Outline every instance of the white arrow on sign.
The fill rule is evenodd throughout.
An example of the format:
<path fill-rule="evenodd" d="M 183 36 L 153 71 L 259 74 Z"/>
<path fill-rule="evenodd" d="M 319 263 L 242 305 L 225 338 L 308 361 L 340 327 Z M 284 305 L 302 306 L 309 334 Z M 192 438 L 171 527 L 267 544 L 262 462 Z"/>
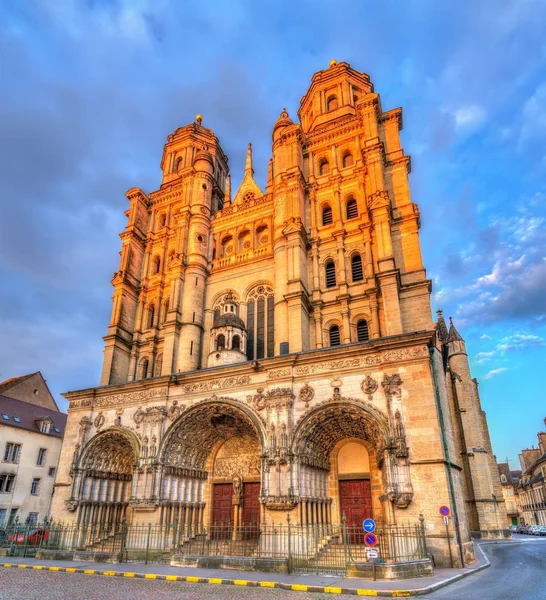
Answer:
<path fill-rule="evenodd" d="M 377 550 L 371 548 L 369 552 L 367 552 L 367 558 L 370 559 L 374 558 L 378 558 L 379 554 Z"/>

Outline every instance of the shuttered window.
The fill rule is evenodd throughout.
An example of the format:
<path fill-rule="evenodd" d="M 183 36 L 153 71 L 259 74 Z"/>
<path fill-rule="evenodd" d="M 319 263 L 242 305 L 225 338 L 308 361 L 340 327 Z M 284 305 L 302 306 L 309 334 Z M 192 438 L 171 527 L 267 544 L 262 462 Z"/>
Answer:
<path fill-rule="evenodd" d="M 326 286 L 327 288 L 336 287 L 336 278 L 335 265 L 333 261 L 328 261 L 325 266 Z"/>
<path fill-rule="evenodd" d="M 330 346 L 335 346 L 340 345 L 340 330 L 338 325 L 332 325 L 329 330 L 329 334 Z"/>
<path fill-rule="evenodd" d="M 332 209 L 329 205 L 323 209 L 322 216 L 322 223 L 323 225 L 327 225 L 332 224 L 333 220 Z"/>
<path fill-rule="evenodd" d="M 369 337 L 368 324 L 366 320 L 359 320 L 357 323 L 357 340 L 360 342 L 369 340 Z"/>
<path fill-rule="evenodd" d="M 346 211 L 347 219 L 352 219 L 358 217 L 358 207 L 357 202 L 355 199 L 351 199 L 347 202 L 346 207 Z"/>
<path fill-rule="evenodd" d="M 363 280 L 363 275 L 362 260 L 360 254 L 354 254 L 351 259 L 351 263 L 352 281 L 354 282 Z"/>

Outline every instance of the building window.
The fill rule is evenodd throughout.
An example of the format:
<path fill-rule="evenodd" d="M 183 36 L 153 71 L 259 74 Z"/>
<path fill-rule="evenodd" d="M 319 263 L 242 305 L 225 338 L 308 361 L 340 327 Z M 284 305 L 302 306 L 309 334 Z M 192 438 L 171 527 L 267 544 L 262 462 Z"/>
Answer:
<path fill-rule="evenodd" d="M 336 346 L 340 345 L 340 330 L 338 325 L 332 325 L 329 329 L 329 336 L 330 346 Z"/>
<path fill-rule="evenodd" d="M 166 322 L 169 308 L 169 299 L 166 299 L 163 306 L 163 312 L 162 321 L 165 322 Z"/>
<path fill-rule="evenodd" d="M 326 287 L 331 288 L 336 286 L 336 276 L 335 265 L 333 261 L 329 260 L 325 266 L 325 271 Z"/>
<path fill-rule="evenodd" d="M 31 485 L 31 495 L 39 495 L 40 483 L 40 478 L 34 478 Z"/>
<path fill-rule="evenodd" d="M 9 420 L 9 415 L 5 413 L 2 413 L 2 418 L 5 420 Z"/>
<path fill-rule="evenodd" d="M 39 513 L 34 512 L 30 512 L 28 515 L 27 520 L 26 520 L 28 525 L 34 526 L 37 524 L 38 520 Z"/>
<path fill-rule="evenodd" d="M 21 446 L 20 444 L 6 443 L 5 451 L 4 456 L 4 462 L 18 463 L 20 454 Z"/>
<path fill-rule="evenodd" d="M 354 160 L 352 154 L 349 152 L 345 154 L 344 155 L 342 159 L 342 164 L 343 168 L 345 168 L 353 165 L 354 164 Z"/>
<path fill-rule="evenodd" d="M 161 213 L 159 217 L 159 225 L 161 228 L 165 226 L 166 224 L 166 217 L 165 213 Z"/>
<path fill-rule="evenodd" d="M 147 319 L 147 328 L 153 328 L 154 326 L 155 314 L 155 306 L 154 304 L 150 304 L 148 308 Z"/>
<path fill-rule="evenodd" d="M 155 275 L 159 273 L 161 265 L 161 261 L 159 256 L 155 256 L 153 259 L 152 264 L 152 274 Z"/>
<path fill-rule="evenodd" d="M 337 96 L 333 95 L 332 95 L 327 98 L 327 112 L 330 112 L 337 109 L 338 107 L 338 103 Z"/>
<path fill-rule="evenodd" d="M 7 513 L 7 509 L 4 509 L 0 508 L 0 526 L 4 525 L 6 519 Z"/>
<path fill-rule="evenodd" d="M 322 215 L 322 226 L 332 224 L 333 220 L 332 208 L 329 206 L 327 206 L 323 208 Z"/>
<path fill-rule="evenodd" d="M 47 421 L 41 421 L 40 426 L 40 430 L 41 432 L 46 434 L 49 433 L 50 423 Z"/>
<path fill-rule="evenodd" d="M 360 254 L 354 254 L 351 258 L 351 264 L 352 282 L 363 281 L 363 275 L 362 260 Z"/>
<path fill-rule="evenodd" d="M 370 340 L 369 339 L 369 335 L 368 324 L 366 320 L 359 320 L 357 323 L 357 341 L 361 342 Z"/>
<path fill-rule="evenodd" d="M 347 202 L 346 207 L 346 217 L 349 221 L 349 219 L 353 219 L 358 217 L 358 208 L 357 201 L 353 198 L 352 198 Z"/>
<path fill-rule="evenodd" d="M 267 285 L 260 285 L 249 294 L 247 308 L 247 326 L 248 334 L 246 344 L 247 352 L 247 356 L 249 360 L 257 359 L 274 356 L 274 293 L 272 288 Z"/>
<path fill-rule="evenodd" d="M 17 416 L 13 416 L 13 420 L 17 423 L 20 423 L 20 418 Z"/>
<path fill-rule="evenodd" d="M 0 493 L 10 493 L 13 491 L 15 479 L 15 475 L 11 474 L 0 474 Z"/>
<path fill-rule="evenodd" d="M 49 469 L 48 476 L 53 477 L 55 476 L 55 467 L 50 467 Z"/>
<path fill-rule="evenodd" d="M 147 358 L 143 358 L 140 362 L 140 377 L 138 378 L 142 379 L 147 378 L 148 374 L 149 362 Z"/>
<path fill-rule="evenodd" d="M 236 349 L 239 350 L 240 348 L 240 338 L 238 335 L 234 335 L 232 339 L 232 349 Z"/>
<path fill-rule="evenodd" d="M 43 448 L 40 448 L 38 454 L 37 462 L 37 466 L 44 466 L 47 450 Z"/>
<path fill-rule="evenodd" d="M 327 159 L 323 159 L 319 164 L 319 175 L 325 175 L 329 174 L 330 170 L 329 163 Z"/>
<path fill-rule="evenodd" d="M 221 350 L 225 348 L 225 336 L 222 334 L 220 334 L 219 336 L 218 334 L 216 348 L 217 350 Z"/>

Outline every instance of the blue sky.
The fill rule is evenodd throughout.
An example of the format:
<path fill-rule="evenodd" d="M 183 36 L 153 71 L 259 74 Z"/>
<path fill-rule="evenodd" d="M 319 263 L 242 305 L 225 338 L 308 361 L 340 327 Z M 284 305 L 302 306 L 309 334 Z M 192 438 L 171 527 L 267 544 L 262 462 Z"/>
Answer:
<path fill-rule="evenodd" d="M 256 177 L 263 188 L 271 149 L 271 129 L 283 106 L 294 119 L 312 75 L 335 57 L 370 75 L 386 109 L 404 107 L 403 147 L 412 157 L 411 191 L 422 215 L 421 237 L 424 260 L 433 284 L 433 307 L 453 317 L 466 342 L 488 416 L 494 450 L 500 460 L 509 457 L 515 469 L 519 450 L 534 443 L 546 415 L 545 388 L 541 378 L 546 360 L 546 4 L 541 0 L 428 1 L 266 1 L 64 0 L 3 0 L 0 4 L 0 338 L 0 379 L 41 369 L 58 401 L 63 391 L 96 385 L 99 380 L 103 343 L 111 307 L 111 274 L 118 268 L 119 234 L 125 226 L 126 190 L 136 185 L 150 192 L 160 185 L 159 162 L 167 135 L 202 112 L 205 125 L 215 131 L 229 157 L 235 187 L 242 176 L 247 141 L 253 142 Z"/>

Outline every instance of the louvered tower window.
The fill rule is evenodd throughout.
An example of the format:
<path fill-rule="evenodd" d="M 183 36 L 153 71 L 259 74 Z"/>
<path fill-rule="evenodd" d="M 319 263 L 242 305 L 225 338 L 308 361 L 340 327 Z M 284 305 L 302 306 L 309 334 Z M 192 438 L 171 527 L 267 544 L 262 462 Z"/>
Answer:
<path fill-rule="evenodd" d="M 357 201 L 353 198 L 348 201 L 346 205 L 346 211 L 347 219 L 352 219 L 358 217 L 358 208 Z"/>
<path fill-rule="evenodd" d="M 352 281 L 354 282 L 363 280 L 363 275 L 362 260 L 360 254 L 354 254 L 351 258 L 351 265 Z"/>
<path fill-rule="evenodd" d="M 340 330 L 338 325 L 332 325 L 329 330 L 329 334 L 330 346 L 336 346 L 340 345 Z"/>
<path fill-rule="evenodd" d="M 322 215 L 322 223 L 323 225 L 327 225 L 332 224 L 333 220 L 332 209 L 330 206 L 326 206 L 323 210 Z"/>
<path fill-rule="evenodd" d="M 357 323 L 357 340 L 360 342 L 369 340 L 369 337 L 368 324 L 366 320 L 359 320 Z"/>
<path fill-rule="evenodd" d="M 326 287 L 329 288 L 336 286 L 336 277 L 335 266 L 334 262 L 330 260 L 326 263 L 325 267 Z"/>

